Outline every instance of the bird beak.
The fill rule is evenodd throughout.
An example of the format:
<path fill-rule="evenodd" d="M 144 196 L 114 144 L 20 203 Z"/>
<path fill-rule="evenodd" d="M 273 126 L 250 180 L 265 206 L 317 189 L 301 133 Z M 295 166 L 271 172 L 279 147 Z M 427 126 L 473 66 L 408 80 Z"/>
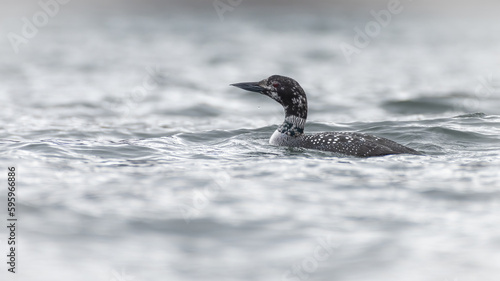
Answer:
<path fill-rule="evenodd" d="M 265 90 L 265 88 L 261 87 L 259 84 L 259 82 L 245 82 L 243 83 L 238 83 L 232 84 L 229 86 L 234 86 L 248 91 L 261 93 L 261 92 Z"/>

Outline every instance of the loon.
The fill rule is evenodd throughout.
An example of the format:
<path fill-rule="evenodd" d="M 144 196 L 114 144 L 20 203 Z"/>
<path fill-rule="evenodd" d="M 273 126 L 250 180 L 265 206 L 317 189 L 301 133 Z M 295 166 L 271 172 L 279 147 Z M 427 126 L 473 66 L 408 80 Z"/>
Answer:
<path fill-rule="evenodd" d="M 270 138 L 269 143 L 272 145 L 292 147 L 298 147 L 333 152 L 344 155 L 360 157 L 365 157 L 380 156 L 394 154 L 408 154 L 421 155 L 421 153 L 413 149 L 407 147 L 385 138 L 354 132 L 326 132 L 314 134 L 304 134 L 304 128 L 307 117 L 308 108 L 306 94 L 298 82 L 291 78 L 278 75 L 274 75 L 259 82 L 248 82 L 231 84 L 230 86 L 238 87 L 245 90 L 262 94 L 271 98 L 279 103 L 283 106 L 285 114 L 285 120 L 277 129 Z"/>

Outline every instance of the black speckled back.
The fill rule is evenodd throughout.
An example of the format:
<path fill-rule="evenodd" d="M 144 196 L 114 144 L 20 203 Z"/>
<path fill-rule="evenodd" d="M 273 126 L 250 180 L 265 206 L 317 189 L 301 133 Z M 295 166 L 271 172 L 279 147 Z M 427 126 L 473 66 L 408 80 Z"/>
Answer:
<path fill-rule="evenodd" d="M 402 153 L 419 155 L 422 154 L 417 151 L 399 144 L 388 139 L 359 133 L 345 132 L 324 132 L 326 133 L 321 133 L 302 136 L 302 147 L 334 152 L 353 156 L 362 157 L 380 156 L 392 154 L 404 154 Z"/>

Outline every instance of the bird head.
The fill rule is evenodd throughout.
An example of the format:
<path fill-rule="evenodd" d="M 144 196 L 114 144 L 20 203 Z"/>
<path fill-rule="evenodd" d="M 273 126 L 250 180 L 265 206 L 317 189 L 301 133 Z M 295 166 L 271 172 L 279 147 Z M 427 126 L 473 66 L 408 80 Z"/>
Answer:
<path fill-rule="evenodd" d="M 307 117 L 307 99 L 304 91 L 297 81 L 288 77 L 277 75 L 273 75 L 258 82 L 247 82 L 231 84 L 231 85 L 248 91 L 255 92 L 265 95 L 273 99 L 282 105 L 284 108 L 286 116 L 295 116 L 306 119 Z"/>

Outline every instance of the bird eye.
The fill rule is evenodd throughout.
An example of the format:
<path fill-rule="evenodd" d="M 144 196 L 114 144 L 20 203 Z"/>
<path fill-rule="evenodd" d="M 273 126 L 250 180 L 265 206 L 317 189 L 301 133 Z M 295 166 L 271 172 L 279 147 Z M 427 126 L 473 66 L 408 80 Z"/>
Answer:
<path fill-rule="evenodd" d="M 274 82 L 272 83 L 273 87 L 277 88 L 280 87 L 280 83 L 278 82 Z"/>

